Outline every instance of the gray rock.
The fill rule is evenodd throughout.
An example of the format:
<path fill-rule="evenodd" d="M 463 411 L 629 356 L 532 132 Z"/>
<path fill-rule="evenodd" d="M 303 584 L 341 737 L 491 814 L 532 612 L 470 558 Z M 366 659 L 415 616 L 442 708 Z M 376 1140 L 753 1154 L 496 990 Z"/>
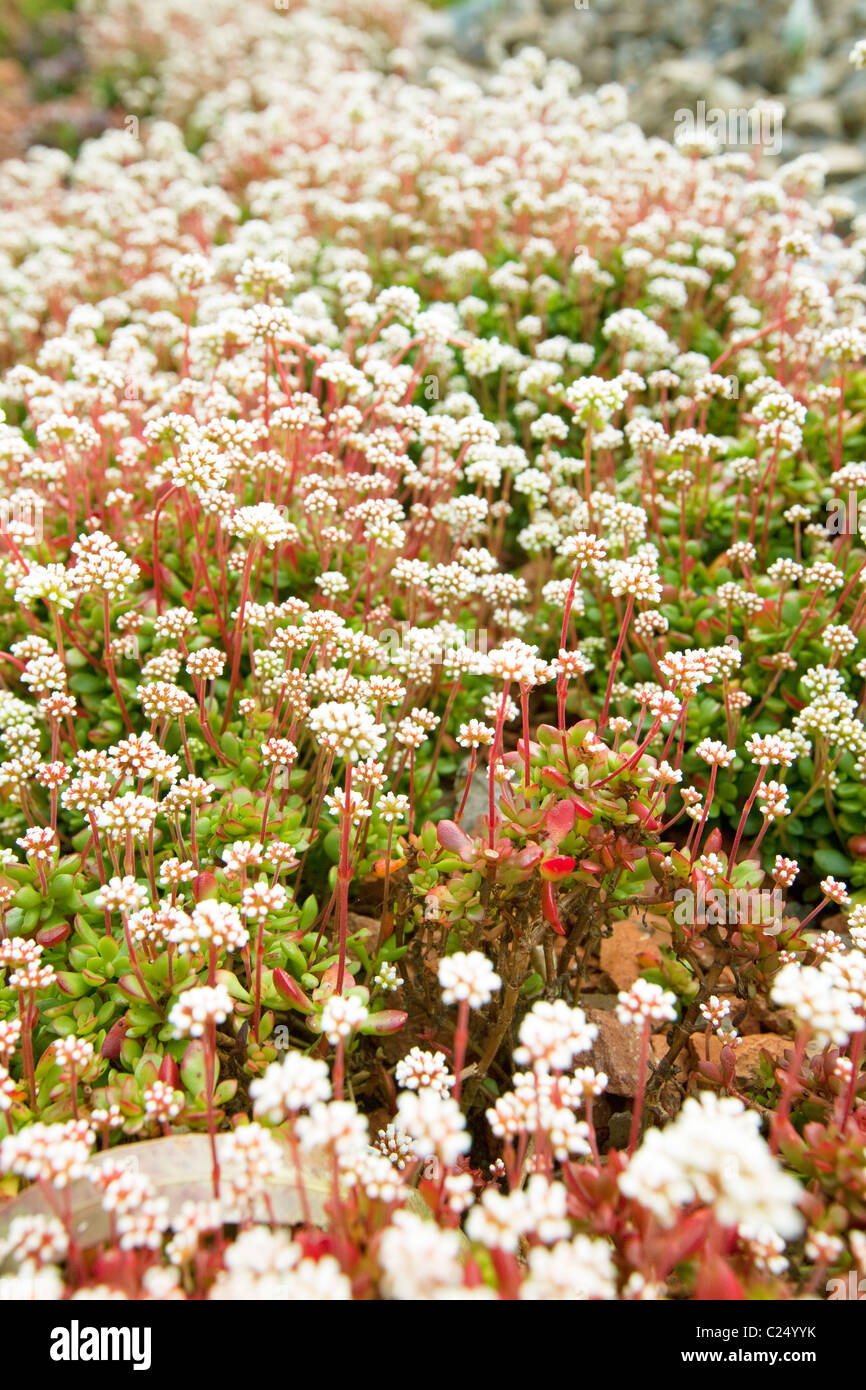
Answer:
<path fill-rule="evenodd" d="M 703 100 L 706 110 L 717 109 L 727 110 L 747 108 L 750 104 L 739 84 L 728 78 L 717 74 L 712 63 L 690 59 L 662 62 L 638 88 L 630 108 L 634 118 L 646 131 L 672 138 L 677 111 L 685 109 L 695 110 L 698 102 Z"/>
<path fill-rule="evenodd" d="M 744 46 L 736 48 L 720 57 L 717 63 L 717 72 L 748 85 L 766 85 L 767 67 L 767 51 L 765 47 Z"/>
<path fill-rule="evenodd" d="M 866 174 L 838 185 L 838 191 L 851 198 L 857 206 L 858 212 L 866 212 Z"/>
<path fill-rule="evenodd" d="M 589 12 L 575 10 L 573 6 L 570 11 L 559 16 L 550 23 L 543 34 L 543 46 L 547 56 L 565 59 L 581 66 L 588 46 L 591 41 L 593 26 Z"/>
<path fill-rule="evenodd" d="M 820 152 L 828 166 L 827 182 L 849 180 L 866 173 L 866 150 L 853 144 L 833 143 L 822 146 Z"/>
<path fill-rule="evenodd" d="M 830 140 L 840 140 L 843 135 L 842 123 L 837 103 L 828 99 L 817 98 L 805 101 L 792 103 L 786 114 L 785 123 L 794 132 L 800 135 L 815 136 Z"/>
<path fill-rule="evenodd" d="M 786 89 L 789 96 L 799 102 L 807 101 L 832 92 L 833 85 L 831 66 L 825 62 L 816 60 L 807 65 L 803 70 L 794 74 L 789 81 Z"/>
<path fill-rule="evenodd" d="M 837 105 L 845 130 L 849 134 L 856 134 L 866 126 L 866 71 L 853 71 L 838 92 Z"/>

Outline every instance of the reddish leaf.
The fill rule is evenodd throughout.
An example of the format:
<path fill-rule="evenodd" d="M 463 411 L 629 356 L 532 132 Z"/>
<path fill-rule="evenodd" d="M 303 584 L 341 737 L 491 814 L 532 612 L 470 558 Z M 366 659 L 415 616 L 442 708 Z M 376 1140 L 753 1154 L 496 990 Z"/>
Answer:
<path fill-rule="evenodd" d="M 729 1263 L 720 1256 L 712 1255 L 702 1263 L 698 1277 L 696 1289 L 696 1296 L 699 1301 L 742 1301 L 745 1297 L 744 1291 Z"/>
<path fill-rule="evenodd" d="M 360 1031 L 366 1035 L 383 1035 L 395 1033 L 404 1026 L 408 1018 L 408 1013 L 400 1010 L 385 1009 L 369 1015 Z"/>
<path fill-rule="evenodd" d="M 574 870 L 576 861 L 572 856 L 553 856 L 543 860 L 539 870 L 542 878 L 550 882 L 558 882 L 567 877 Z"/>
<path fill-rule="evenodd" d="M 163 1059 L 159 1070 L 158 1079 L 166 1084 L 171 1086 L 175 1089 L 179 1089 L 181 1080 L 179 1069 L 175 1060 L 170 1054 L 166 1054 Z"/>
<path fill-rule="evenodd" d="M 574 801 L 565 799 L 555 803 L 548 811 L 545 818 L 545 830 L 556 845 L 560 844 L 574 827 L 576 816 L 576 807 Z"/>
<path fill-rule="evenodd" d="M 71 929 L 69 923 L 63 922 L 50 927 L 46 927 L 37 933 L 36 939 L 39 944 L 45 947 L 51 947 L 57 945 L 63 941 L 69 936 Z"/>
<path fill-rule="evenodd" d="M 474 853 L 474 848 L 471 840 L 456 822 L 447 819 L 440 821 L 437 825 L 437 839 L 442 848 L 458 854 L 461 858 Z"/>
<path fill-rule="evenodd" d="M 120 1057 L 126 1033 L 129 1026 L 129 1021 L 125 1015 L 115 1022 L 105 1037 L 100 1053 L 101 1057 L 116 1061 Z"/>
<path fill-rule="evenodd" d="M 313 1012 L 315 1007 L 308 997 L 290 974 L 281 967 L 276 967 L 273 972 L 273 980 L 274 986 L 278 993 L 290 1002 L 292 1006 L 304 1012 Z"/>
<path fill-rule="evenodd" d="M 542 888 L 542 915 L 558 934 L 565 936 L 565 930 L 559 918 L 553 884 L 545 881 Z"/>
<path fill-rule="evenodd" d="M 196 902 L 217 897 L 218 883 L 215 875 L 209 871 L 204 871 L 196 876 L 192 883 L 193 896 Z"/>

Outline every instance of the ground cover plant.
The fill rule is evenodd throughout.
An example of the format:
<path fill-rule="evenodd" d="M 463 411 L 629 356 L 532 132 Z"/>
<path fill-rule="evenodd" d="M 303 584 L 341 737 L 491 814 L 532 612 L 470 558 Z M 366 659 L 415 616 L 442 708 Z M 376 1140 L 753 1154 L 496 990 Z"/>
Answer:
<path fill-rule="evenodd" d="M 622 90 L 581 91 L 576 70 L 527 48 L 479 83 L 442 68 L 414 82 L 406 6 L 313 5 L 92 3 L 84 7 L 82 41 L 127 120 L 72 156 L 46 147 L 0 166 L 0 466 L 3 472 L 0 734 L 0 1134 L 5 1286 L 37 1298 L 737 1299 L 822 1297 L 866 1273 L 866 787 L 863 494 L 866 219 L 824 187 L 821 160 L 803 156 L 765 177 L 753 152 L 649 139 L 630 123 Z M 166 1176 L 179 1142 L 205 1177 L 188 1192 Z M 646 924 L 620 989 L 609 949 Z M 81 1196 L 102 1212 L 81 1238 Z"/>

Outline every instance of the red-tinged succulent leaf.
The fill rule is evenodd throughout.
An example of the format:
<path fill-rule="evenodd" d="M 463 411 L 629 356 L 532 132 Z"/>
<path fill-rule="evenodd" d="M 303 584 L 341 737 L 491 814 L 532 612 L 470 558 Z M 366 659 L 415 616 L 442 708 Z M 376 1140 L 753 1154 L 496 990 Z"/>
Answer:
<path fill-rule="evenodd" d="M 58 986 L 63 993 L 74 998 L 79 998 L 86 994 L 90 991 L 91 986 L 82 974 L 74 972 L 58 971 L 56 977 Z M 139 993 L 136 998 L 144 998 Z"/>
<path fill-rule="evenodd" d="M 651 873 L 657 881 L 661 881 L 665 875 L 665 862 L 666 856 L 659 850 L 650 850 L 647 855 Z"/>
<path fill-rule="evenodd" d="M 221 1106 L 231 1101 L 235 1097 L 238 1087 L 238 1082 L 236 1078 L 231 1078 L 221 1081 L 214 1091 L 214 1105 Z"/>
<path fill-rule="evenodd" d="M 587 803 L 579 798 L 571 797 L 571 803 L 575 809 L 576 818 L 586 820 L 592 820 L 594 816 L 594 811 Z"/>
<path fill-rule="evenodd" d="M 681 1220 L 677 1224 L 665 1237 L 665 1255 L 672 1268 L 692 1256 L 705 1244 L 709 1225 L 712 1219 L 712 1213 L 708 1208 L 704 1208 Z"/>
<path fill-rule="evenodd" d="M 692 869 L 691 860 L 680 851 L 675 849 L 670 852 L 669 858 L 674 871 L 682 878 L 687 879 L 691 877 Z"/>
<path fill-rule="evenodd" d="M 566 790 L 568 786 L 568 781 L 564 774 L 547 764 L 540 772 L 540 779 L 541 783 L 544 787 L 553 789 Z"/>
<path fill-rule="evenodd" d="M 649 831 L 659 830 L 661 822 L 651 815 L 648 807 L 638 798 L 633 798 L 628 804 L 627 808 L 630 814 L 636 816 L 639 822 Z"/>
<path fill-rule="evenodd" d="M 542 888 L 542 915 L 558 934 L 565 936 L 565 930 L 559 918 L 553 884 L 545 881 Z"/>
<path fill-rule="evenodd" d="M 736 1064 L 736 1055 L 734 1049 L 728 1045 L 723 1045 L 721 1049 L 720 1058 L 722 1079 L 727 1086 L 733 1080 Z"/>
<path fill-rule="evenodd" d="M 530 758 L 533 761 L 539 758 L 543 751 L 540 744 L 530 739 L 528 746 Z M 517 750 L 521 759 L 525 759 L 526 746 L 522 738 L 518 740 Z"/>
<path fill-rule="evenodd" d="M 330 997 L 336 993 L 339 974 L 339 962 L 335 960 L 323 973 L 318 986 L 313 990 L 312 997 L 317 1005 L 323 1005 Z M 344 977 L 343 987 L 345 993 L 353 984 L 353 979 L 347 971 Z"/>
<path fill-rule="evenodd" d="M 310 1013 L 314 1011 L 315 1006 L 292 976 L 281 967 L 276 967 L 273 972 L 273 983 L 277 992 L 295 1008 L 303 1012 Z"/>
<path fill-rule="evenodd" d="M 218 882 L 215 874 L 210 871 L 203 871 L 192 880 L 192 890 L 194 899 L 197 903 L 206 899 L 216 898 L 218 893 Z"/>
<path fill-rule="evenodd" d="M 125 1015 L 114 1023 L 104 1039 L 100 1053 L 101 1057 L 111 1060 L 116 1060 L 120 1058 L 127 1030 L 130 1025 Z M 166 1060 L 173 1060 L 167 1056 Z"/>
<path fill-rule="evenodd" d="M 741 1301 L 745 1299 L 745 1292 L 729 1263 L 719 1255 L 712 1255 L 702 1261 L 699 1271 L 696 1289 L 696 1298 L 700 1301 Z"/>
<path fill-rule="evenodd" d="M 539 845 L 530 842 L 511 856 L 510 867 L 514 869 L 525 870 L 531 870 L 543 856 L 543 848 Z"/>
<path fill-rule="evenodd" d="M 69 922 L 62 922 L 43 929 L 37 933 L 36 939 L 39 944 L 47 948 L 58 945 L 70 935 L 71 928 Z"/>
<path fill-rule="evenodd" d="M 474 855 L 474 846 L 469 836 L 453 821 L 445 819 L 437 823 L 437 838 L 441 847 L 453 853 L 457 853 L 465 862 Z"/>
<path fill-rule="evenodd" d="M 170 1054 L 166 1054 L 163 1058 L 159 1069 L 158 1076 L 159 1080 L 175 1089 L 179 1088 L 181 1083 L 180 1072 L 176 1061 Z"/>
<path fill-rule="evenodd" d="M 543 860 L 538 868 L 543 879 L 552 882 L 559 882 L 574 871 L 576 860 L 570 856 L 552 856 Z"/>
<path fill-rule="evenodd" d="M 576 816 L 576 809 L 575 802 L 570 799 L 564 799 L 554 803 L 545 816 L 545 831 L 555 845 L 559 845 L 574 828 Z"/>
<path fill-rule="evenodd" d="M 408 1013 L 394 1009 L 386 1009 L 369 1015 L 360 1030 L 363 1034 L 379 1036 L 396 1033 L 404 1026 L 408 1019 Z"/>

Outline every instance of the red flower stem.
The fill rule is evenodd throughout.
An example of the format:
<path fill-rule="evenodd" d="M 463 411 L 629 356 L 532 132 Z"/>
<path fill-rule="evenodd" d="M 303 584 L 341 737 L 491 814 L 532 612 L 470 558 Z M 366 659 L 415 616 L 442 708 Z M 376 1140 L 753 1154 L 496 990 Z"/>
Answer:
<path fill-rule="evenodd" d="M 469 1003 L 467 999 L 459 1002 L 457 1026 L 455 1033 L 453 1062 L 455 1077 L 453 1092 L 453 1099 L 459 1103 L 462 1086 L 462 1075 L 469 1038 Z"/>
<path fill-rule="evenodd" d="M 350 850 L 352 767 L 351 762 L 347 762 L 345 776 L 345 804 L 340 826 L 340 855 L 338 869 L 337 896 L 339 946 L 339 958 L 336 993 L 341 996 L 346 969 L 348 922 L 348 894 L 351 875 Z"/>
<path fill-rule="evenodd" d="M 630 623 L 634 605 L 634 596 L 630 593 L 613 657 L 605 695 L 605 699 L 599 724 L 599 733 L 606 728 L 613 684 L 615 680 L 615 675 L 625 639 L 626 633 Z"/>

